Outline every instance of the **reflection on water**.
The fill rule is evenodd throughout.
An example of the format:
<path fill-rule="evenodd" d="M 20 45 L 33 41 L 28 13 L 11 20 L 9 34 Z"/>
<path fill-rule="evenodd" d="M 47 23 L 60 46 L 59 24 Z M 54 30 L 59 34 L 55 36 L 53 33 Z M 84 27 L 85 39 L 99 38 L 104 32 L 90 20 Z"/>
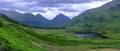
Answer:
<path fill-rule="evenodd" d="M 96 37 L 96 34 L 94 33 L 90 33 L 88 34 L 75 34 L 75 35 L 80 37 L 83 38 L 92 38 Z"/>

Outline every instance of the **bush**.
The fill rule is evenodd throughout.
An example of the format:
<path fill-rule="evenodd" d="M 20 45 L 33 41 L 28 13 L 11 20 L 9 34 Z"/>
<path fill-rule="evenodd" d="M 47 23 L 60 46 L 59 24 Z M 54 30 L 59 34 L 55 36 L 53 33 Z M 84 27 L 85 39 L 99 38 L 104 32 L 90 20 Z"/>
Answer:
<path fill-rule="evenodd" d="M 0 22 L 0 27 L 3 27 L 3 23 L 1 19 Z"/>
<path fill-rule="evenodd" d="M 11 48 L 9 43 L 7 42 L 9 41 L 4 40 L 6 39 L 0 38 L 0 51 L 11 51 Z"/>

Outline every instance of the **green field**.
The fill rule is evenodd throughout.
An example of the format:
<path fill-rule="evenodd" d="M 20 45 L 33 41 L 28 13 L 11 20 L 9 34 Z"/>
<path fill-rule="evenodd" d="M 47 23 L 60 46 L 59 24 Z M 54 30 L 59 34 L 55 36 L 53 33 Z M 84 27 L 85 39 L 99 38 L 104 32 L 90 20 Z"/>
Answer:
<path fill-rule="evenodd" d="M 68 33 L 64 32 L 67 30 L 52 29 L 54 30 L 48 29 L 50 30 L 46 29 L 32 29 L 37 33 L 36 35 L 34 34 L 35 35 L 30 34 L 33 35 L 28 37 L 32 40 L 31 41 L 35 43 L 35 45 L 43 47 L 49 50 L 55 51 L 56 50 L 72 51 L 83 51 L 92 50 L 99 51 L 94 49 L 119 49 L 120 47 L 120 40 L 119 42 L 120 38 L 119 39 L 120 35 L 119 32 L 113 34 L 113 32 L 107 31 L 109 32 L 108 34 L 104 34 L 104 36 L 109 37 L 108 39 L 100 38 L 91 38 L 93 39 L 85 38 L 81 38 L 77 36 L 73 35 L 75 34 L 71 32 L 72 33 Z"/>

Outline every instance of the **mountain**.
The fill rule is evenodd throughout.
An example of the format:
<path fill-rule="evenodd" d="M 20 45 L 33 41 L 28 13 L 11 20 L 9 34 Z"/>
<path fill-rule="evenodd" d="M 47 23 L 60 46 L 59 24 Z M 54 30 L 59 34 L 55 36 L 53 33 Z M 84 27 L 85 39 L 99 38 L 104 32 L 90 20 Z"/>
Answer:
<path fill-rule="evenodd" d="M 8 17 L 4 15 L 1 15 L 0 13 L 0 51 L 36 51 L 34 50 L 39 51 L 46 51 L 46 50 L 40 47 L 38 47 L 34 45 L 33 44 L 28 37 L 29 34 L 31 34 L 35 31 L 29 31 L 31 30 L 27 27 L 23 26 L 19 24 L 16 23 L 18 22 L 14 20 L 9 18 L 10 17 Z M 31 32 L 32 32 L 32 33 L 28 33 Z"/>
<path fill-rule="evenodd" d="M 53 20 L 49 20 L 47 19 L 43 16 L 39 14 L 35 15 L 34 15 L 31 13 L 26 13 L 22 14 L 14 11 L 2 10 L 0 10 L 0 13 L 6 15 L 11 18 L 16 20 L 22 24 L 23 24 L 33 27 L 52 27 L 57 26 L 55 27 L 61 26 L 67 23 L 70 19 L 66 16 L 62 14 L 57 15 Z"/>
<path fill-rule="evenodd" d="M 72 19 L 67 25 L 69 27 L 73 27 L 84 28 L 82 29 L 86 28 L 90 29 L 88 28 L 93 29 L 109 29 L 107 30 L 112 29 L 120 29 L 120 0 L 115 0 L 113 1 L 108 3 L 98 8 L 93 8 L 95 9 L 88 10 L 81 14 Z"/>
<path fill-rule="evenodd" d="M 40 14 L 34 15 L 30 13 L 26 13 L 22 14 L 14 11 L 2 10 L 0 10 L 0 13 L 6 15 L 11 18 L 16 20 L 21 23 L 24 24 L 34 27 L 39 27 L 48 26 L 48 24 L 49 20 L 45 18 L 41 15 Z"/>
<path fill-rule="evenodd" d="M 22 18 L 22 14 L 14 11 L 6 10 L 0 10 L 0 14 L 2 14 L 10 17 L 11 18 L 12 18 L 19 21 L 22 20 L 21 16 Z M 18 18 L 19 18 L 19 19 L 18 20 Z"/>
<path fill-rule="evenodd" d="M 70 21 L 70 18 L 66 16 L 63 14 L 58 14 L 55 18 L 51 20 L 54 26 L 60 26 L 65 24 Z"/>
<path fill-rule="evenodd" d="M 43 17 L 42 15 L 38 14 L 34 16 L 34 15 L 30 13 L 27 13 L 23 14 L 23 20 L 21 22 L 30 26 L 35 27 L 41 27 L 48 26 L 48 24 L 49 20 Z M 18 17 L 18 19 L 19 19 L 19 18 Z"/>

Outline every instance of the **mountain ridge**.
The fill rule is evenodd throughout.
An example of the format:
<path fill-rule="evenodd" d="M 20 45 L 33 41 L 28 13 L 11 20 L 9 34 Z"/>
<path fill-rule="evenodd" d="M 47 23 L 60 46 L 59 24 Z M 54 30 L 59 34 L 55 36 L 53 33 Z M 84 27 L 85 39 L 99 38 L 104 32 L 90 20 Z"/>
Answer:
<path fill-rule="evenodd" d="M 54 25 L 63 25 L 70 21 L 70 18 L 65 15 L 61 13 L 59 14 L 55 17 L 55 18 L 50 21 L 52 21 Z"/>
<path fill-rule="evenodd" d="M 24 13 L 24 14 L 13 11 L 8 11 L 8 10 L 0 10 L 0 12 L 1 14 L 4 14 L 13 19 L 17 20 L 19 22 L 23 24 L 29 25 L 27 25 L 32 27 L 54 27 L 54 26 L 58 26 L 58 27 L 61 26 L 67 22 L 68 22 L 68 20 L 71 20 L 66 16 L 62 14 L 55 16 L 60 18 L 57 18 L 57 20 L 56 20 L 56 18 L 53 19 L 51 20 L 49 20 L 40 14 L 34 15 L 32 13 Z M 64 21 L 60 21 L 60 20 L 64 20 Z M 59 21 L 57 21 L 58 19 Z M 65 21 L 66 19 L 67 21 Z M 61 15 L 62 15 L 62 16 Z M 60 19 L 60 20 L 59 20 Z"/>

